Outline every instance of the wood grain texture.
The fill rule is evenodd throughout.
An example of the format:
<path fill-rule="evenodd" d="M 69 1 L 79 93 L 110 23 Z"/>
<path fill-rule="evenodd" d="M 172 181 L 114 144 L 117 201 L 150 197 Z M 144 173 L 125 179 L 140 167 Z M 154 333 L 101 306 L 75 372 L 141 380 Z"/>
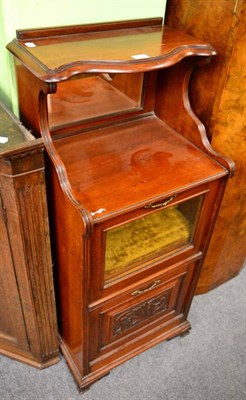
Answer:
<path fill-rule="evenodd" d="M 58 339 L 54 295 L 47 209 L 45 179 L 44 175 L 43 146 L 42 141 L 35 141 L 33 137 L 24 135 L 24 139 L 22 143 L 16 135 L 17 143 L 12 145 L 5 150 L 1 148 L 0 159 L 1 218 L 0 230 L 1 236 L 1 282 L 0 286 L 1 302 L 0 325 L 0 353 L 4 354 L 21 361 L 39 368 L 44 368 L 55 363 L 59 360 L 58 355 Z M 11 136 L 12 132 L 5 129 L 0 133 Z M 22 127 L 17 125 L 13 116 L 14 121 L 21 134 Z M 7 114 L 8 118 L 12 116 Z"/>
<path fill-rule="evenodd" d="M 87 325 L 88 317 L 87 309 L 88 305 L 88 266 L 90 261 L 89 246 L 89 234 L 84 232 L 83 220 L 79 210 L 70 200 L 63 191 L 55 169 L 50 160 L 48 160 L 47 165 L 49 169 L 49 174 L 47 182 L 49 200 L 51 224 L 51 236 L 53 247 L 53 252 L 55 264 L 54 269 L 56 288 L 56 294 L 58 303 L 59 331 L 60 335 L 69 347 L 72 356 L 76 361 L 78 372 L 81 376 L 88 374 L 88 357 L 85 344 L 88 342 L 88 329 Z"/>
<path fill-rule="evenodd" d="M 246 29 L 245 25 L 246 11 L 246 3 L 239 17 L 236 36 L 230 60 L 228 64 L 227 80 L 222 93 L 217 113 L 217 119 L 213 127 L 212 145 L 218 151 L 222 151 L 232 158 L 235 162 L 236 166 L 236 173 L 234 179 L 229 182 L 206 259 L 200 280 L 198 290 L 206 292 L 208 284 L 210 288 L 215 287 L 238 274 L 245 264 L 246 250 L 246 211 L 245 207 L 246 201 L 246 162 L 245 158 L 246 150 L 246 51 Z M 214 269 L 214 265 L 219 266 Z"/>
<path fill-rule="evenodd" d="M 22 347 L 23 351 L 29 352 L 29 347 L 27 339 L 23 313 L 19 299 L 19 291 L 14 270 L 7 267 L 12 264 L 12 256 L 9 244 L 8 232 L 5 221 L 6 219 L 6 211 L 2 203 L 1 205 L 0 232 L 1 233 L 0 248 L 0 274 L 1 278 L 0 293 L 1 304 L 0 311 L 0 343 L 6 346 L 10 345 L 14 349 L 18 350 L 18 347 Z M 6 312 L 6 310 L 10 310 L 13 312 Z M 16 322 L 17 319 L 18 325 Z"/>
<path fill-rule="evenodd" d="M 210 158 L 202 154 L 192 144 L 176 134 L 169 126 L 154 116 L 139 120 L 90 132 L 85 134 L 68 137 L 54 142 L 57 153 L 63 161 L 67 172 L 69 181 L 72 187 L 77 200 L 89 210 L 95 220 L 101 220 L 113 215 L 124 212 L 134 206 L 157 200 L 165 192 L 167 196 L 179 192 L 178 187 L 187 188 L 206 180 L 215 179 L 228 173 L 222 167 L 211 162 Z M 192 168 L 192 160 L 197 163 L 197 169 Z M 177 172 L 172 179 L 168 179 L 172 174 L 173 169 Z M 176 156 L 171 157 L 175 148 Z M 162 176 L 158 171 L 165 171 Z M 76 151 L 79 147 L 82 151 Z"/>
<path fill-rule="evenodd" d="M 201 39 L 206 37 L 217 50 L 219 55 L 208 66 L 204 67 L 202 73 L 194 74 L 190 84 L 191 101 L 192 107 L 196 113 L 205 124 L 214 149 L 223 154 L 228 154 L 236 163 L 236 174 L 233 180 L 229 182 L 218 218 L 211 244 L 206 257 L 197 290 L 198 293 L 205 292 L 221 284 L 236 275 L 243 267 L 245 259 L 246 239 L 246 218 L 244 213 L 245 205 L 245 176 L 246 172 L 245 155 L 246 144 L 245 131 L 245 106 L 246 100 L 245 89 L 245 2 L 241 0 L 221 0 L 216 2 L 216 8 L 213 1 L 172 0 L 167 2 L 166 19 L 166 24 L 174 28 L 180 29 Z M 209 81 L 209 91 L 206 89 Z"/>
<path fill-rule="evenodd" d="M 167 3 L 165 23 L 169 26 L 180 30 L 200 39 L 206 39 L 214 46 L 218 53 L 211 63 L 193 74 L 191 82 L 190 94 L 191 104 L 195 113 L 203 122 L 207 128 L 210 138 L 212 133 L 212 127 L 210 122 L 217 97 L 226 78 L 226 68 L 225 61 L 228 56 L 226 51 L 230 50 L 231 44 L 229 38 L 231 25 L 234 21 L 234 16 L 233 12 L 237 0 L 226 0 L 216 1 L 216 7 L 213 0 L 209 0 L 205 2 L 201 0 L 169 0 Z M 209 91 L 208 88 L 208 81 L 209 83 Z"/>
<path fill-rule="evenodd" d="M 41 354 L 44 359 L 49 358 L 53 353 L 57 354 L 57 341 L 56 318 L 54 303 L 54 293 L 50 254 L 49 234 L 47 217 L 45 189 L 45 182 L 40 180 L 39 184 L 18 188 L 17 193 L 18 211 L 21 216 L 21 226 L 23 242 L 30 283 L 33 299 L 33 304 L 36 316 L 36 328 L 39 338 Z"/>

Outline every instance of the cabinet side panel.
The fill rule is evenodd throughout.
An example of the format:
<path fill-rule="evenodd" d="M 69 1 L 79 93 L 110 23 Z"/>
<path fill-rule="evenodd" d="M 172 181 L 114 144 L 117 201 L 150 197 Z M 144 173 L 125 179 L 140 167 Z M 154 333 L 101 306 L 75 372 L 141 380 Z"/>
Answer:
<path fill-rule="evenodd" d="M 77 210 L 64 194 L 61 188 L 54 168 L 50 160 L 47 160 L 48 170 L 49 170 L 48 183 L 49 208 L 51 224 L 51 230 L 53 254 L 55 262 L 55 282 L 57 302 L 59 330 L 62 340 L 68 348 L 69 353 L 73 360 L 77 365 L 82 375 L 85 367 L 86 370 L 87 351 L 86 347 L 87 339 L 87 281 L 87 271 L 86 264 L 88 258 L 86 248 L 87 239 L 82 236 L 83 228 L 82 218 Z"/>
<path fill-rule="evenodd" d="M 15 59 L 15 66 L 17 78 L 18 88 L 18 99 L 19 107 L 20 119 L 27 129 L 31 129 L 33 134 L 37 137 L 41 136 L 40 135 L 40 128 L 39 105 L 39 95 L 41 90 L 45 92 L 47 91 L 47 86 L 27 70 L 19 61 Z"/>

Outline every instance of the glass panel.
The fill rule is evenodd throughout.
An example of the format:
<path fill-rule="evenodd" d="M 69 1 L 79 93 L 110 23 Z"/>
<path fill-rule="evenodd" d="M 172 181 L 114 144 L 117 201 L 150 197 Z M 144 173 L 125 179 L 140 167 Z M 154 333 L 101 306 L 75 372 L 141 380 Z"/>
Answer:
<path fill-rule="evenodd" d="M 53 128 L 64 125 L 94 119 L 100 117 L 107 116 L 130 111 L 135 111 L 141 108 L 142 104 L 143 78 L 143 73 L 125 74 L 108 74 L 85 74 L 69 80 L 62 82 L 57 85 L 57 92 L 48 96 L 49 126 Z"/>
<path fill-rule="evenodd" d="M 141 263 L 167 253 L 188 244 L 192 241 L 198 214 L 201 206 L 202 196 L 199 196 L 179 204 L 148 215 L 107 231 L 106 236 L 105 267 L 105 282 L 108 282 L 126 273 L 129 273 L 141 267 Z"/>

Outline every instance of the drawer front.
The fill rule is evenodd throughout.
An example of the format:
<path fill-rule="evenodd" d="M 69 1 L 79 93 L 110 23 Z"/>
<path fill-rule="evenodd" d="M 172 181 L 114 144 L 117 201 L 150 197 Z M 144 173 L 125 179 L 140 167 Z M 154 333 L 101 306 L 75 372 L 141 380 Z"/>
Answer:
<path fill-rule="evenodd" d="M 177 299 L 177 295 L 183 276 L 182 275 L 168 283 L 160 285 L 159 289 L 151 291 L 148 296 L 138 296 L 141 298 L 145 298 L 141 301 L 139 299 L 130 299 L 124 303 L 118 306 L 103 310 L 100 316 L 102 320 L 102 347 L 121 337 L 134 331 L 142 326 L 156 321 L 172 311 L 174 308 L 175 303 Z M 148 286 L 151 287 L 158 283 L 161 280 L 156 280 Z M 145 290 L 145 288 L 141 288 L 136 291 L 140 292 Z"/>
<path fill-rule="evenodd" d="M 102 355 L 114 352 L 119 352 L 121 347 L 125 347 L 126 342 L 133 346 L 138 345 L 135 338 L 145 337 L 148 341 L 152 334 L 155 335 L 169 329 L 169 324 L 173 322 L 177 325 L 184 320 L 183 316 L 186 310 L 187 299 L 189 296 L 192 279 L 196 270 L 196 262 L 188 262 L 172 266 L 162 274 L 152 276 L 148 281 L 140 282 L 136 285 L 129 288 L 121 295 L 105 302 L 100 305 L 92 305 L 90 313 L 90 337 L 94 339 L 90 342 L 90 359 L 92 360 Z"/>

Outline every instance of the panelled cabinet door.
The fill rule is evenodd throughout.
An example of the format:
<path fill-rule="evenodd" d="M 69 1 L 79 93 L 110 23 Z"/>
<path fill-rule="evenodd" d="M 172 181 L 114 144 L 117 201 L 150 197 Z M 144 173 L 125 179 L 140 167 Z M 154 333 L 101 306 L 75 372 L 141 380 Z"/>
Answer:
<path fill-rule="evenodd" d="M 90 337 L 94 337 L 90 342 L 90 357 L 92 371 L 97 366 L 104 364 L 107 357 L 112 357 L 117 358 L 121 352 L 124 355 L 126 342 L 130 348 L 135 349 L 139 348 L 142 342 L 159 335 L 164 335 L 171 330 L 185 322 L 186 306 L 187 297 L 190 289 L 195 268 L 199 266 L 192 260 L 201 258 L 201 256 L 195 256 L 185 263 L 181 262 L 174 265 L 170 268 L 166 268 L 164 273 L 153 274 L 146 279 L 141 280 L 134 285 L 130 285 L 120 296 L 111 299 L 107 299 L 99 305 L 92 305 L 90 309 Z"/>
<path fill-rule="evenodd" d="M 19 346 L 21 348 L 28 353 L 30 350 L 26 332 L 20 297 L 14 269 L 12 261 L 11 249 L 10 249 L 7 230 L 3 218 L 3 210 L 1 207 L 0 212 L 0 234 L 1 238 L 0 243 L 0 278 L 1 282 L 0 289 L 0 298 L 1 302 L 0 311 L 0 343 L 7 344 L 11 344 L 17 351 Z M 7 311 L 11 309 L 11 313 Z"/>

